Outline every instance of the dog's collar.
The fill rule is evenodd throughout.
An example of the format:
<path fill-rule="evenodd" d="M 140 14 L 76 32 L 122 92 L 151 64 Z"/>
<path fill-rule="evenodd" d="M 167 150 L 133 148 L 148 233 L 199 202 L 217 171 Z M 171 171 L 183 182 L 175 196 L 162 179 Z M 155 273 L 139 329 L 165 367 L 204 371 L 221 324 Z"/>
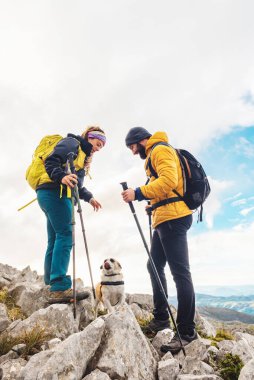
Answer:
<path fill-rule="evenodd" d="M 114 274 L 105 274 L 103 275 L 109 277 L 113 276 L 120 275 L 120 273 L 116 273 Z"/>
<path fill-rule="evenodd" d="M 102 280 L 101 285 L 124 285 L 124 281 L 119 281 L 113 282 L 103 281 Z"/>

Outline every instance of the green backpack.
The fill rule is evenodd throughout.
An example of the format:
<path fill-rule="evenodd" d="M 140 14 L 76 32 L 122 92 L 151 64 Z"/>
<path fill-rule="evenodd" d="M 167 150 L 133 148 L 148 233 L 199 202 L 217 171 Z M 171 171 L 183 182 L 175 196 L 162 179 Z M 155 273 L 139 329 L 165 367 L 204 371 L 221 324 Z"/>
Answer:
<path fill-rule="evenodd" d="M 32 161 L 26 171 L 26 179 L 29 184 L 34 190 L 41 184 L 47 182 L 52 182 L 46 172 L 45 166 L 44 164 L 45 160 L 53 150 L 57 143 L 63 139 L 63 137 L 57 134 L 55 135 L 48 135 L 42 138 L 33 155 Z"/>

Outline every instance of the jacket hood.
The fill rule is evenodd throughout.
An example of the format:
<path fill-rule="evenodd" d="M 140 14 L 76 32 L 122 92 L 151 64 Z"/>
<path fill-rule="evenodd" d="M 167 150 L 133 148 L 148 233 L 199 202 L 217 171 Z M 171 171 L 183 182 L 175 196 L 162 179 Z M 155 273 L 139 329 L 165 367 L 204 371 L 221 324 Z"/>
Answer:
<path fill-rule="evenodd" d="M 168 143 L 168 137 L 166 133 L 158 131 L 159 132 L 154 133 L 149 139 L 146 146 L 146 153 L 147 155 L 150 149 L 151 149 L 153 145 L 159 142 L 164 142 Z"/>
<path fill-rule="evenodd" d="M 91 143 L 90 143 L 86 140 L 80 136 L 79 135 L 75 135 L 71 133 L 68 133 L 67 137 L 71 137 L 74 138 L 80 142 L 80 145 L 82 150 L 86 155 L 87 157 L 90 156 L 91 152 L 93 147 Z"/>

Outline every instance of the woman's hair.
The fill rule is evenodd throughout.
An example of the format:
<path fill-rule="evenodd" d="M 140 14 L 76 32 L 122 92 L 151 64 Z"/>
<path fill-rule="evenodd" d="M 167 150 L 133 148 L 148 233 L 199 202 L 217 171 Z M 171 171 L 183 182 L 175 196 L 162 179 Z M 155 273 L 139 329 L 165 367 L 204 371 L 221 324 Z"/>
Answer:
<path fill-rule="evenodd" d="M 90 126 L 82 133 L 81 137 L 87 140 L 88 140 L 88 133 L 91 132 L 97 132 L 95 131 L 105 134 L 105 132 L 98 126 Z"/>

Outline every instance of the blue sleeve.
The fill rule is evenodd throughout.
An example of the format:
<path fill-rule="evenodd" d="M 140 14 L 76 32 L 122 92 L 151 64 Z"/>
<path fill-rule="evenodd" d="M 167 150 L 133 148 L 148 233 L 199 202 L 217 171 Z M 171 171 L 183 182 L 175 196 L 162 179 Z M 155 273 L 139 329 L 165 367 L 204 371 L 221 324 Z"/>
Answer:
<path fill-rule="evenodd" d="M 149 199 L 145 197 L 141 191 L 141 190 L 139 187 L 135 189 L 135 200 L 141 201 L 144 200 L 149 200 Z"/>
<path fill-rule="evenodd" d="M 74 152 L 74 160 L 77 156 L 78 152 L 79 143 L 75 138 L 67 137 L 60 141 L 55 147 L 52 153 L 47 157 L 45 161 L 45 165 L 46 171 L 52 181 L 60 183 L 63 177 L 66 176 L 65 166 L 67 161 L 67 157 L 70 152 Z"/>

